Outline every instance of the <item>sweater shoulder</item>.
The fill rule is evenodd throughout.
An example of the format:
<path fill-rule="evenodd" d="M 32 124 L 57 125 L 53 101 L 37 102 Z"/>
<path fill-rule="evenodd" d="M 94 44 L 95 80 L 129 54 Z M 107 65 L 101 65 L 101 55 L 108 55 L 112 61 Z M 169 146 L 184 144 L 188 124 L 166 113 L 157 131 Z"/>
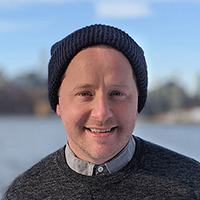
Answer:
<path fill-rule="evenodd" d="M 174 151 L 156 144 L 153 143 L 142 139 L 138 137 L 135 137 L 137 145 L 141 148 L 139 149 L 142 150 L 142 154 L 145 155 L 143 154 L 150 156 L 153 160 L 153 158 L 157 160 L 162 159 L 170 160 L 173 164 L 173 162 L 177 163 L 177 161 L 187 161 L 188 165 L 189 164 L 195 165 L 198 169 L 200 167 L 200 163 L 194 159 L 186 156 Z"/>
<path fill-rule="evenodd" d="M 143 169 L 153 173 L 167 174 L 167 176 L 170 176 L 176 178 L 182 178 L 193 181 L 196 180 L 200 183 L 200 163 L 197 161 L 193 159 L 176 152 L 163 147 L 158 145 L 144 140 L 138 137 L 135 137 L 137 147 L 136 148 L 136 155 L 137 153 L 140 160 L 139 162 Z"/>
<path fill-rule="evenodd" d="M 45 176 L 46 173 L 53 170 L 57 170 L 58 166 L 58 164 L 65 162 L 64 155 L 64 151 L 65 147 L 63 147 L 48 155 L 42 159 L 21 175 L 17 178 L 28 177 L 30 176 L 31 178 L 39 176 Z"/>
<path fill-rule="evenodd" d="M 58 150 L 48 155 L 22 174 L 17 177 L 12 183 L 9 187 L 4 195 L 3 199 L 12 199 L 19 198 L 16 196 L 22 196 L 24 197 L 30 193 L 31 194 L 32 194 L 31 190 L 33 189 L 31 188 L 38 188 L 43 184 L 48 181 L 50 183 L 54 178 L 60 169 L 59 170 L 59 165 L 61 165 L 64 161 L 65 163 L 64 155 L 64 151 L 65 147 L 63 147 Z M 34 198 L 33 196 L 30 198 Z"/>

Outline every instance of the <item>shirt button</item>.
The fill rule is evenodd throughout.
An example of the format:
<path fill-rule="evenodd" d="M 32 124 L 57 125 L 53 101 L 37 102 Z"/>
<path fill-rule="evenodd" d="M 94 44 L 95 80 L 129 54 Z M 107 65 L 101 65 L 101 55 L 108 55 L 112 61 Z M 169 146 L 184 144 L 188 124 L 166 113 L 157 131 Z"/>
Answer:
<path fill-rule="evenodd" d="M 100 173 L 104 171 L 102 170 L 104 170 L 102 166 L 99 166 L 97 169 L 97 171 Z"/>

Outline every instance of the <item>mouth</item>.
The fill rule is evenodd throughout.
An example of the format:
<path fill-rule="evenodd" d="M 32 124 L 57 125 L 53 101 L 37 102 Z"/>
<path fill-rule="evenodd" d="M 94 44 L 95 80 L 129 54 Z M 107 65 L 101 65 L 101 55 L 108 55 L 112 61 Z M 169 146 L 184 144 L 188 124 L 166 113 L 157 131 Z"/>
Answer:
<path fill-rule="evenodd" d="M 96 128 L 84 128 L 86 129 L 93 133 L 107 133 L 111 132 L 118 127 L 113 127 L 111 128 L 102 129 Z"/>

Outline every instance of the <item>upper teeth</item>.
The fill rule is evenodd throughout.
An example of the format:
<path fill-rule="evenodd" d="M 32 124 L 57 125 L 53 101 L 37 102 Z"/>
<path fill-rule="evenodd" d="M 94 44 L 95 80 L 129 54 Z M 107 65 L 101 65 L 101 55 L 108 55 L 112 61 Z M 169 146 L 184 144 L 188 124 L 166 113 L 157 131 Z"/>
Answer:
<path fill-rule="evenodd" d="M 110 129 L 99 130 L 101 129 L 95 129 L 91 128 L 90 131 L 92 132 L 99 133 L 110 132 L 111 131 L 111 127 Z"/>

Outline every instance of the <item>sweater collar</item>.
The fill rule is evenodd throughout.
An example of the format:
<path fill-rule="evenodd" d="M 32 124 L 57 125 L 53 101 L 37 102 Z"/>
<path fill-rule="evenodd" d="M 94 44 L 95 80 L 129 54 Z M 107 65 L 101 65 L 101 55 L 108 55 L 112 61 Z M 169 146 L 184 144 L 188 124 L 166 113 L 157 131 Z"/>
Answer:
<path fill-rule="evenodd" d="M 70 148 L 68 144 L 66 145 L 65 152 L 65 156 L 67 163 L 71 169 L 80 174 L 91 176 L 94 175 L 101 175 L 110 174 L 119 170 L 125 166 L 132 158 L 134 154 L 135 150 L 135 141 L 133 137 L 130 137 L 128 144 L 113 158 L 107 162 L 101 165 L 96 165 L 92 163 L 87 162 L 76 157 Z"/>

